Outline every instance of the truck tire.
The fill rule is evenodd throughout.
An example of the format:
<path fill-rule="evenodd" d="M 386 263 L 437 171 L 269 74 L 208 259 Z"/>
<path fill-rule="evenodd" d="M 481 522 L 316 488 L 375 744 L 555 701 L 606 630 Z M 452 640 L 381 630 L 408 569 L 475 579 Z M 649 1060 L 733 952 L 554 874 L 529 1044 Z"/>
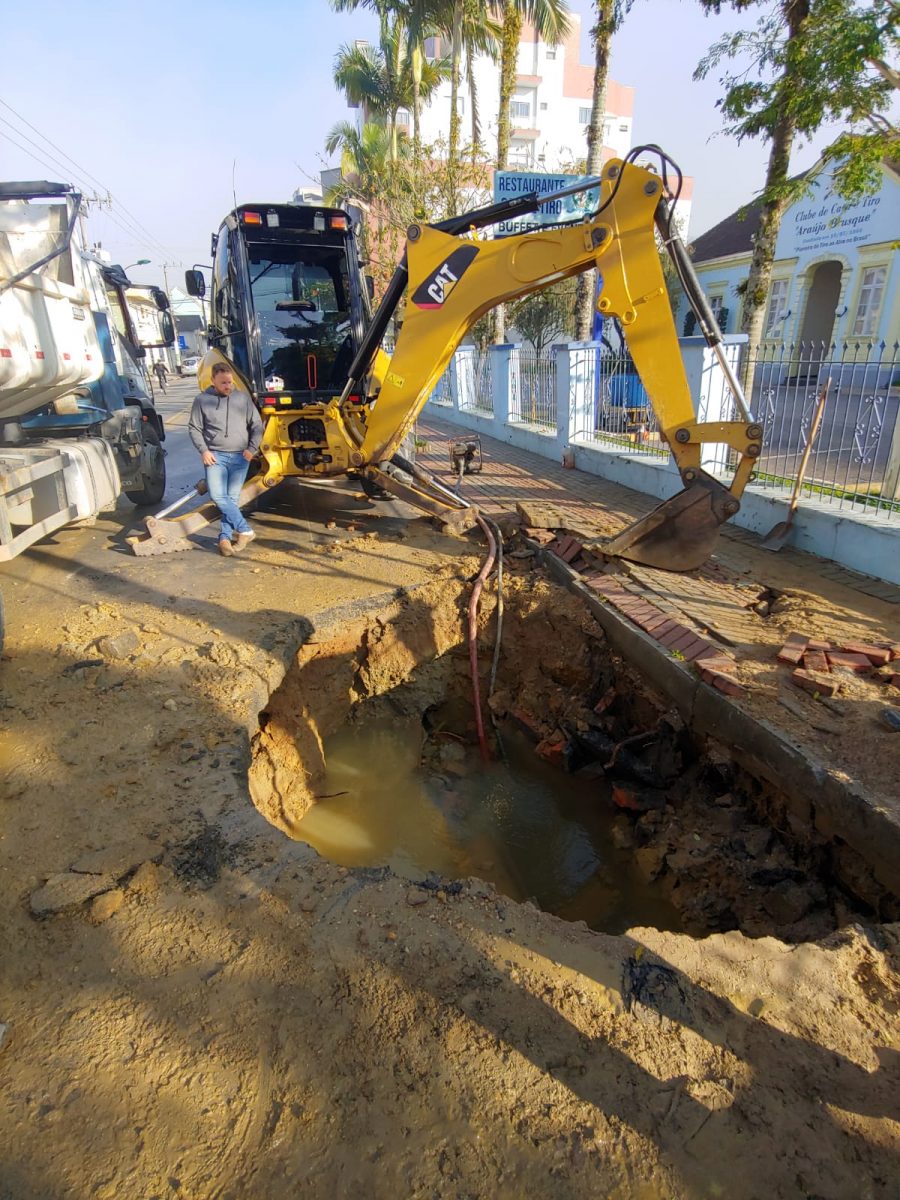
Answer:
<path fill-rule="evenodd" d="M 143 443 L 142 450 L 142 462 L 141 489 L 127 490 L 125 494 L 136 506 L 150 506 L 158 504 L 164 496 L 166 484 L 166 471 L 165 458 L 157 431 L 148 423 L 144 423 L 142 430 Z"/>

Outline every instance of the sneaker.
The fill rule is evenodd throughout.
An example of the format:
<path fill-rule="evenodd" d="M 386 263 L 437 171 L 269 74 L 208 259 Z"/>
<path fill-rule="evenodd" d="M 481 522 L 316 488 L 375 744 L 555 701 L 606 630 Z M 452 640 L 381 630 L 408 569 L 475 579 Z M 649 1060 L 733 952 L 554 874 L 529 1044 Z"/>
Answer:
<path fill-rule="evenodd" d="M 219 553 L 224 556 L 232 556 L 234 553 L 234 547 L 231 541 L 226 538 L 222 538 L 218 542 Z"/>
<path fill-rule="evenodd" d="M 251 530 L 247 532 L 238 532 L 233 541 L 233 548 L 234 552 L 239 552 L 256 537 L 255 531 Z"/>

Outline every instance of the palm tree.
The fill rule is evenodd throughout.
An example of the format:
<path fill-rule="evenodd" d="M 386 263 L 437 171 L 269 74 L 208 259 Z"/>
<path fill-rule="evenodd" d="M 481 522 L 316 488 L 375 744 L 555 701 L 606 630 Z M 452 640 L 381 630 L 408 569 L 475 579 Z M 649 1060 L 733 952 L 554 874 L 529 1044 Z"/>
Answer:
<path fill-rule="evenodd" d="M 633 0 L 595 0 L 596 21 L 591 31 L 595 54 L 591 117 L 587 135 L 587 175 L 600 175 L 602 163 L 603 133 L 606 110 L 606 97 L 611 40 L 631 6 Z M 575 340 L 587 340 L 591 333 L 596 271 L 581 273 L 577 282 L 575 312 Z"/>
<path fill-rule="evenodd" d="M 477 154 L 480 132 L 477 90 L 473 67 L 475 56 L 485 53 L 496 60 L 502 29 L 492 14 L 493 4 L 488 0 L 445 0 L 440 13 L 439 21 L 441 30 L 448 35 L 451 46 L 451 106 L 449 136 L 449 156 L 452 162 L 458 157 L 461 126 L 458 109 L 463 57 L 465 56 L 467 76 L 471 100 L 472 144 L 473 155 Z"/>
<path fill-rule="evenodd" d="M 502 13 L 500 100 L 498 120 L 497 168 L 503 170 L 507 167 L 510 132 L 510 105 L 515 82 L 517 58 L 522 26 L 525 19 L 534 25 L 541 38 L 547 42 L 558 43 L 569 33 L 569 7 L 565 0 L 500 0 L 499 7 Z"/>
<path fill-rule="evenodd" d="M 517 69 L 518 51 L 523 20 L 531 21 L 544 41 L 560 42 L 569 32 L 569 10 L 566 0 L 499 0 L 498 6 L 502 14 L 501 56 L 500 65 L 500 98 L 498 118 L 496 166 L 499 171 L 507 168 L 510 136 L 510 107 Z M 505 311 L 502 305 L 495 308 L 494 329 L 495 341 L 502 342 L 505 338 Z"/>
<path fill-rule="evenodd" d="M 359 129 L 351 121 L 342 121 L 333 126 L 326 137 L 325 148 L 329 155 L 340 149 L 340 167 L 341 177 L 338 183 L 330 188 L 324 198 L 329 205 L 354 204 L 368 211 L 382 190 L 387 175 L 395 159 L 392 153 L 392 133 L 387 127 L 368 122 Z M 368 219 L 360 223 L 360 250 L 364 260 L 370 257 L 369 236 L 370 232 Z M 381 222 L 380 213 L 376 211 L 375 216 L 377 238 Z"/>
<path fill-rule="evenodd" d="M 407 56 L 403 29 L 398 23 L 382 34 L 381 44 L 377 49 L 366 44 L 341 46 L 335 58 L 334 78 L 336 85 L 344 91 L 349 102 L 362 106 L 364 117 L 387 127 L 391 135 L 391 156 L 396 159 L 398 152 L 397 112 L 401 109 L 413 109 L 414 83 L 410 60 Z M 447 66 L 442 62 L 426 62 L 422 63 L 419 94 L 427 100 L 447 74 Z"/>

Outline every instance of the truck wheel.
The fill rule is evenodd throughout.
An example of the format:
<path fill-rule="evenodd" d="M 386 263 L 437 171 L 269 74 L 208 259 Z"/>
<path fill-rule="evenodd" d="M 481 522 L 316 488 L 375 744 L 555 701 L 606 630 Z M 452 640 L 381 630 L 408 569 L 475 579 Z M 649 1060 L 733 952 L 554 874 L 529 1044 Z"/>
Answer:
<path fill-rule="evenodd" d="M 166 473 L 165 458 L 157 432 L 149 423 L 145 423 L 142 430 L 143 442 L 141 454 L 142 459 L 141 486 L 140 490 L 128 490 L 125 494 L 136 506 L 151 506 L 157 504 L 163 497 L 166 485 Z"/>

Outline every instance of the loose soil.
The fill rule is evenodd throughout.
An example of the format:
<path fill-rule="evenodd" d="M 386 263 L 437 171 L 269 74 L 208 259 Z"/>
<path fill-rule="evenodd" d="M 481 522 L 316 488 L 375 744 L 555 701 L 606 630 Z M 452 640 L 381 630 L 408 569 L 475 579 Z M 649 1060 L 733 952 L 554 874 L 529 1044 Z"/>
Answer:
<path fill-rule="evenodd" d="M 340 723 L 358 698 L 395 691 L 421 661 L 459 645 L 459 606 L 478 561 L 467 544 L 438 538 L 414 522 L 405 540 L 349 538 L 332 550 L 286 552 L 260 539 L 236 565 L 188 555 L 159 590 L 160 565 L 142 566 L 123 583 L 76 577 L 56 596 L 10 607 L 17 634 L 2 669 L 3 806 L 0 1010 L 0 1197 L 269 1197 L 273 1196 L 558 1197 L 893 1197 L 898 1169 L 898 927 L 858 917 L 824 881 L 795 929 L 790 912 L 733 913 L 744 890 L 713 864 L 724 843 L 754 826 L 726 771 L 711 783 L 708 764 L 686 763 L 663 807 L 623 815 L 638 849 L 665 847 L 663 873 L 697 834 L 709 844 L 676 875 L 724 896 L 735 919 L 702 905 L 690 920 L 741 926 L 701 937 L 638 928 L 612 937 L 507 899 L 476 878 L 412 883 L 381 869 L 341 869 L 291 837 L 322 768 L 321 726 Z M 609 655 L 585 613 L 535 575 L 510 588 L 522 630 L 536 614 L 515 694 L 501 676 L 496 711 L 525 707 L 547 728 L 587 721 L 582 705 L 608 686 Z M 622 695 L 610 712 L 611 736 L 646 717 L 643 697 Z M 790 848 L 771 836 L 760 852 L 787 871 L 797 868 Z M 123 658 L 106 657 L 98 643 L 129 634 Z M 778 929 L 794 943 L 754 934 Z"/>

